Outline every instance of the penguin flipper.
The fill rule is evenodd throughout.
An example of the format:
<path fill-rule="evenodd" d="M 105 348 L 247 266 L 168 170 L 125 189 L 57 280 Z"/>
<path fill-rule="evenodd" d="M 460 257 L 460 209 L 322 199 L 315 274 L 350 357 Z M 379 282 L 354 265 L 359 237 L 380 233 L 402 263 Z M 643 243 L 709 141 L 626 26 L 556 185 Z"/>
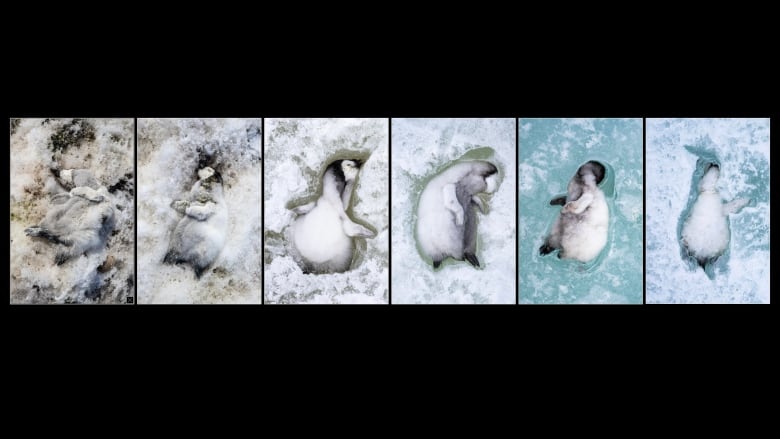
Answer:
<path fill-rule="evenodd" d="M 25 230 L 26 235 L 33 237 L 37 237 L 45 239 L 54 243 L 63 245 L 67 246 L 71 246 L 72 242 L 60 238 L 60 237 L 44 227 L 38 226 L 34 226 L 26 229 Z"/>
<path fill-rule="evenodd" d="M 561 196 L 554 198 L 548 203 L 551 205 L 559 205 L 563 206 L 566 202 L 566 196 Z"/>
<path fill-rule="evenodd" d="M 65 193 L 61 193 L 54 195 L 50 198 L 50 203 L 53 205 L 60 205 L 66 203 L 71 197 L 70 193 L 66 192 Z"/>
<path fill-rule="evenodd" d="M 464 215 L 465 217 L 464 209 L 458 200 L 457 195 L 457 185 L 453 184 L 447 184 L 442 187 L 442 199 L 445 208 L 454 214 L 455 224 L 459 226 L 463 225 L 465 220 Z"/>
<path fill-rule="evenodd" d="M 212 202 L 208 202 L 204 204 L 193 204 L 186 208 L 185 212 L 187 216 L 200 221 L 204 221 L 213 215 L 217 211 L 216 203 Z"/>
<path fill-rule="evenodd" d="M 104 201 L 104 196 L 97 191 L 89 187 L 85 186 L 80 186 L 78 187 L 74 187 L 70 192 L 70 196 L 77 196 L 85 199 L 89 201 L 98 203 Z"/>
<path fill-rule="evenodd" d="M 589 192 L 584 192 L 580 198 L 574 201 L 571 201 L 565 204 L 562 210 L 565 212 L 572 212 L 576 214 L 580 214 L 588 208 L 595 198 L 593 194 Z"/>
<path fill-rule="evenodd" d="M 482 214 L 487 214 L 487 208 L 484 202 L 479 196 L 475 195 L 471 198 L 472 203 L 479 209 Z"/>
<path fill-rule="evenodd" d="M 728 203 L 724 204 L 722 208 L 725 215 L 734 214 L 739 212 L 743 208 L 749 204 L 752 200 L 748 198 L 742 198 L 736 199 Z"/>
<path fill-rule="evenodd" d="M 342 222 L 342 228 L 345 234 L 350 237 L 356 237 L 371 238 L 375 236 L 375 233 L 367 228 L 352 221 L 346 218 Z"/>

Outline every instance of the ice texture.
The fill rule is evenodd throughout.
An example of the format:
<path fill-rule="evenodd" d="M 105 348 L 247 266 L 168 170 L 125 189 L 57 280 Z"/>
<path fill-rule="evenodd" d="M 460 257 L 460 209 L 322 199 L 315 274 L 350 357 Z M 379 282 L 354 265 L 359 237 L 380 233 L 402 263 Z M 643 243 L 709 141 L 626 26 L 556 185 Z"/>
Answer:
<path fill-rule="evenodd" d="M 770 303 L 770 119 L 647 119 L 646 147 L 647 173 L 647 248 L 646 303 Z M 692 179 L 699 157 L 717 160 L 720 164 L 719 192 L 725 202 L 738 198 L 751 198 L 753 202 L 738 213 L 729 215 L 731 234 L 729 248 L 723 262 L 715 264 L 714 276 L 711 280 L 701 268 L 692 269 L 681 257 L 678 239 L 678 226 L 682 214 L 689 207 Z"/>
<path fill-rule="evenodd" d="M 392 119 L 392 303 L 457 304 L 514 304 L 516 300 L 515 262 L 516 244 L 516 154 L 515 119 Z M 479 213 L 477 256 L 482 268 L 476 269 L 467 262 L 446 259 L 440 269 L 434 271 L 432 264 L 418 252 L 415 234 L 415 227 L 418 201 L 427 181 L 458 160 L 488 160 L 499 168 L 500 184 L 496 192 L 487 198 L 488 215 Z"/>
<path fill-rule="evenodd" d="M 262 267 L 261 260 L 261 119 L 138 119 L 138 298 L 139 304 L 261 304 Z M 224 247 L 209 269 L 198 280 L 189 264 L 171 265 L 162 263 L 168 249 L 171 236 L 176 225 L 183 216 L 169 205 L 190 190 L 197 179 L 197 171 L 207 164 L 222 174 L 224 196 L 228 211 L 228 230 Z"/>
<path fill-rule="evenodd" d="M 265 185 L 264 189 L 265 285 L 265 304 L 292 303 L 329 304 L 386 304 L 388 300 L 389 266 L 389 220 L 388 197 L 389 176 L 388 119 L 265 119 Z M 316 200 L 321 188 L 321 177 L 327 165 L 335 159 L 359 158 L 363 161 L 353 194 L 352 208 L 347 212 L 352 219 L 368 225 L 378 233 L 374 238 L 356 239 L 356 256 L 350 270 L 343 273 L 305 274 L 292 257 L 288 233 L 289 228 L 296 216 L 289 208 Z"/>
<path fill-rule="evenodd" d="M 641 119 L 519 119 L 519 299 L 521 304 L 641 304 L 643 300 L 643 152 Z M 548 204 L 554 197 L 565 194 L 569 181 L 581 165 L 590 160 L 595 160 L 607 165 L 607 174 L 600 186 L 605 193 L 610 213 L 608 240 L 599 257 L 588 263 L 557 259 L 557 252 L 541 257 L 538 251 L 562 207 Z"/>

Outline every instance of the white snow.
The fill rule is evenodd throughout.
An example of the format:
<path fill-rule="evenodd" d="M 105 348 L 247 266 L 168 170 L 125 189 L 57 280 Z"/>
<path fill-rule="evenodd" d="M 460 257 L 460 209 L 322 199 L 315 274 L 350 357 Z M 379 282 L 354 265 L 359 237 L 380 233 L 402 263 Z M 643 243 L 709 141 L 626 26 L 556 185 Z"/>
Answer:
<path fill-rule="evenodd" d="M 514 304 L 516 300 L 515 287 L 516 219 L 516 156 L 515 119 L 392 119 L 392 303 L 497 303 Z M 474 150 L 486 155 L 466 159 L 483 159 L 498 165 L 501 178 L 497 192 L 488 199 L 488 215 L 479 214 L 477 255 L 483 268 L 475 269 L 469 263 L 449 260 L 437 271 L 423 259 L 416 246 L 414 231 L 417 202 L 426 182 L 442 169 Z"/>
<path fill-rule="evenodd" d="M 770 152 L 768 119 L 647 119 L 647 254 L 646 293 L 647 303 L 769 303 L 770 254 L 769 245 L 770 190 L 769 186 Z M 752 198 L 754 202 L 739 213 L 730 215 L 731 240 L 727 268 L 717 270 L 712 280 L 700 269 L 690 270 L 680 255 L 677 232 L 678 222 L 682 213 L 688 205 L 693 173 L 696 167 L 697 156 L 687 150 L 685 145 L 715 154 L 720 161 L 721 177 L 718 182 L 718 189 L 726 202 L 736 198 Z"/>
<path fill-rule="evenodd" d="M 126 303 L 126 298 L 134 295 L 134 208 L 133 150 L 134 126 L 132 119 L 89 119 L 84 122 L 94 127 L 94 140 L 85 139 L 81 144 L 70 144 L 62 151 L 54 151 L 49 147 L 51 136 L 72 123 L 73 119 L 20 119 L 11 136 L 10 212 L 11 220 L 10 294 L 12 303 L 94 303 L 111 304 Z M 53 264 L 57 246 L 26 236 L 24 229 L 39 224 L 51 206 L 49 196 L 63 190 L 52 176 L 50 168 L 90 170 L 98 183 L 107 188 L 127 179 L 126 186 L 111 193 L 107 201 L 114 207 L 115 227 L 105 248 L 74 258 L 59 266 Z M 109 269 L 102 273 L 97 270 L 110 256 L 114 263 L 103 266 Z M 89 291 L 99 291 L 100 296 L 94 300 L 84 296 Z M 73 132 L 78 130 L 71 128 L 64 129 Z"/>
<path fill-rule="evenodd" d="M 389 270 L 388 255 L 389 216 L 388 205 L 388 119 L 265 119 L 265 158 L 264 169 L 266 185 L 264 189 L 265 283 L 265 303 L 361 303 L 378 304 L 387 303 Z M 291 255 L 286 231 L 296 216 L 288 209 L 316 196 L 321 184 L 319 179 L 325 167 L 335 159 L 360 158 L 364 159 L 353 195 L 352 219 L 368 223 L 377 233 L 377 237 L 357 240 L 358 254 L 352 269 L 344 273 L 322 274 L 304 274 Z"/>
<path fill-rule="evenodd" d="M 261 260 L 261 217 L 260 196 L 262 184 L 261 177 L 261 119 L 138 119 L 138 171 L 139 183 L 138 208 L 138 304 L 176 304 L 199 303 L 229 304 L 236 303 L 260 304 L 261 300 L 262 265 Z M 202 152 L 213 157 L 209 164 L 222 174 L 224 195 L 229 217 L 227 239 L 224 248 L 209 269 L 198 280 L 190 266 L 162 264 L 162 260 L 167 252 L 171 234 L 181 217 L 169 204 L 189 191 L 196 178 Z"/>

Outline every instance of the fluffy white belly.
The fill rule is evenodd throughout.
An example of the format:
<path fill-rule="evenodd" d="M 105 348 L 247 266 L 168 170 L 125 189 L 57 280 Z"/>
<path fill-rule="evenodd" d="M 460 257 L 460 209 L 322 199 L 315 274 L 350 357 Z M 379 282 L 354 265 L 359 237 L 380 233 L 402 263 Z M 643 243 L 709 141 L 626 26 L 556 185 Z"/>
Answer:
<path fill-rule="evenodd" d="M 225 244 L 228 224 L 228 217 L 227 210 L 223 208 L 216 212 L 212 217 L 205 221 L 199 221 L 192 219 L 188 219 L 181 224 L 185 227 L 180 234 L 182 240 L 181 247 L 181 253 L 188 260 L 199 260 L 205 263 L 210 263 L 218 256 Z"/>
<path fill-rule="evenodd" d="M 581 216 L 580 221 L 570 223 L 565 229 L 562 239 L 562 246 L 565 251 L 565 257 L 575 259 L 582 262 L 587 262 L 592 260 L 597 257 L 607 243 L 608 234 L 609 212 L 607 204 L 602 195 L 595 200 L 585 215 Z"/>
<path fill-rule="evenodd" d="M 463 257 L 463 227 L 458 227 L 455 223 L 453 213 L 444 207 L 440 186 L 430 185 L 423 193 L 421 197 L 418 210 L 417 233 L 418 242 L 425 253 L 435 259 L 445 256 L 451 256 L 458 259 Z"/>
<path fill-rule="evenodd" d="M 700 258 L 711 258 L 722 254 L 728 246 L 730 234 L 726 217 L 723 213 L 722 203 L 719 194 L 700 194 L 683 226 L 682 235 L 683 243 L 694 256 Z"/>
<path fill-rule="evenodd" d="M 297 250 L 302 257 L 311 262 L 320 264 L 334 259 L 349 256 L 351 252 L 351 238 L 344 233 L 338 213 L 329 203 L 320 201 L 310 212 L 294 221 L 293 241 Z"/>

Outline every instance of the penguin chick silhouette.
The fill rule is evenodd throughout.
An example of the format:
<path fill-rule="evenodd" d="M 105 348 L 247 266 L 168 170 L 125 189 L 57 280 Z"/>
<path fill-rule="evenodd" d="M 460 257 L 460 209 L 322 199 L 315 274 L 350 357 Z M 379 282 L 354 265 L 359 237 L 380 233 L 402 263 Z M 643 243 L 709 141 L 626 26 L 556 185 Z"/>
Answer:
<path fill-rule="evenodd" d="M 376 233 L 352 221 L 347 214 L 354 186 L 362 163 L 358 160 L 336 160 L 328 165 L 322 177 L 322 195 L 316 201 L 291 209 L 298 215 L 293 224 L 291 230 L 295 258 L 305 273 L 322 274 L 348 271 L 354 255 L 354 237 L 372 238 Z"/>
<path fill-rule="evenodd" d="M 180 219 L 175 228 L 170 243 L 168 251 L 163 260 L 166 264 L 187 264 L 193 268 L 196 278 L 200 279 L 203 273 L 215 260 L 224 246 L 226 240 L 228 224 L 228 212 L 223 193 L 223 183 L 220 173 L 208 166 L 198 171 L 199 180 L 195 183 L 185 198 L 181 200 L 175 200 L 171 203 L 171 207 L 184 216 Z"/>
<path fill-rule="evenodd" d="M 690 212 L 684 223 L 682 230 L 681 242 L 687 252 L 710 277 L 714 275 L 707 269 L 727 250 L 730 240 L 730 231 L 728 219 L 729 214 L 738 213 L 742 208 L 749 204 L 751 200 L 747 198 L 739 198 L 725 204 L 717 188 L 717 183 L 720 177 L 720 167 L 715 163 L 707 163 L 704 175 L 697 186 L 698 194 Z"/>
<path fill-rule="evenodd" d="M 461 261 L 466 260 L 474 267 L 481 267 L 477 255 L 477 209 L 486 214 L 486 207 L 478 194 L 494 192 L 497 188 L 497 179 L 498 171 L 495 165 L 486 161 L 470 161 L 454 164 L 428 182 L 420 197 L 416 230 L 417 239 L 423 252 L 431 258 L 434 269 L 438 268 L 443 260 L 449 257 Z"/>
<path fill-rule="evenodd" d="M 54 261 L 57 265 L 61 265 L 76 256 L 103 248 L 114 226 L 114 212 L 109 194 L 105 187 L 99 186 L 88 170 L 79 170 L 81 184 L 87 181 L 94 187 L 84 186 L 73 186 L 73 180 L 70 178 L 70 191 L 55 195 L 50 199 L 51 207 L 40 224 L 26 229 L 25 234 L 33 238 L 38 238 L 56 246 L 57 252 Z"/>
<path fill-rule="evenodd" d="M 606 173 L 604 165 L 596 161 L 589 161 L 581 166 L 569 183 L 566 197 L 558 197 L 550 201 L 550 205 L 562 205 L 561 210 L 553 225 L 552 230 L 539 250 L 541 255 L 546 255 L 559 248 L 558 257 L 564 259 L 573 259 L 582 262 L 587 262 L 597 257 L 606 244 L 608 235 L 609 217 L 609 211 L 603 191 L 597 186 L 603 179 Z"/>

